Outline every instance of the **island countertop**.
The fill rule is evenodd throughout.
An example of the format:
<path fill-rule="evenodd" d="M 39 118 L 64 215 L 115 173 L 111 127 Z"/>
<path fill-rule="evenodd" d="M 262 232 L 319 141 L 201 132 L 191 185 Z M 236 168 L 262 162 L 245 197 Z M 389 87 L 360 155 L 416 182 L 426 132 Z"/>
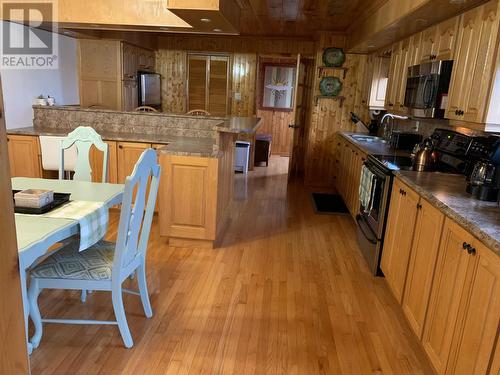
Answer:
<path fill-rule="evenodd" d="M 454 220 L 490 248 L 500 257 L 500 208 L 497 202 L 486 202 L 477 200 L 465 191 L 466 186 L 465 175 L 446 174 L 434 172 L 396 171 L 395 175 L 399 178 L 447 216 Z"/>
<path fill-rule="evenodd" d="M 108 141 L 149 143 L 166 145 L 160 151 L 168 154 L 172 154 L 184 156 L 211 157 L 219 157 L 220 155 L 215 138 L 205 137 L 198 137 L 180 136 L 164 134 L 156 134 L 102 131 L 98 131 L 102 139 Z M 65 136 L 69 133 L 67 129 L 46 128 L 22 127 L 24 128 L 7 129 L 7 134 L 12 135 L 19 135 L 38 136 L 42 135 L 53 136 Z"/>

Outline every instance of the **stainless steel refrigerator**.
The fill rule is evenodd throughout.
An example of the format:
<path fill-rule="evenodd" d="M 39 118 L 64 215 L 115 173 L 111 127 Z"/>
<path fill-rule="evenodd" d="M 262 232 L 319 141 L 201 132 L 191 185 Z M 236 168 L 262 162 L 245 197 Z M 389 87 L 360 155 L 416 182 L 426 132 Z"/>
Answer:
<path fill-rule="evenodd" d="M 139 106 L 149 106 L 154 108 L 161 111 L 161 78 L 160 74 L 147 72 L 139 72 L 138 74 Z"/>

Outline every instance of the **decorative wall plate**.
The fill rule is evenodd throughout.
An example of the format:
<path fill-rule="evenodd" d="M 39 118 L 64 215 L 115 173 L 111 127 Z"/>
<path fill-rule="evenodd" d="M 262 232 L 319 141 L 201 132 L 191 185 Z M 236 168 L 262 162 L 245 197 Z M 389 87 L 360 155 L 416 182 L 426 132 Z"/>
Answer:
<path fill-rule="evenodd" d="M 320 82 L 320 91 L 322 95 L 326 96 L 330 96 L 334 97 L 338 95 L 342 89 L 343 85 L 339 78 L 335 77 L 323 77 Z"/>
<path fill-rule="evenodd" d="M 343 49 L 334 47 L 329 47 L 331 48 L 326 48 L 323 53 L 322 58 L 324 65 L 328 67 L 340 67 L 344 64 L 346 57 L 344 52 Z"/>

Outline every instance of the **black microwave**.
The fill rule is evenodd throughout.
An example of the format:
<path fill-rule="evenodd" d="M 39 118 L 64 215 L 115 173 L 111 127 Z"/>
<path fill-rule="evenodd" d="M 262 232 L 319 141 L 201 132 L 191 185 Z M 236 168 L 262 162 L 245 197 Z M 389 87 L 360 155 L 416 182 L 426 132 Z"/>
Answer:
<path fill-rule="evenodd" d="M 451 78 L 453 64 L 453 60 L 439 60 L 409 67 L 408 72 L 404 104 L 409 110 L 409 116 L 425 118 L 444 118 L 446 108 L 448 104 L 448 94 Z"/>

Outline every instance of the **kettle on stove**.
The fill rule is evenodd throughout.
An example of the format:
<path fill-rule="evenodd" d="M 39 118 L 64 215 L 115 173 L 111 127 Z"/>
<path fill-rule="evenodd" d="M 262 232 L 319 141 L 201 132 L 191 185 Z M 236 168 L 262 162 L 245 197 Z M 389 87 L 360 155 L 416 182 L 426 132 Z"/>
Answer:
<path fill-rule="evenodd" d="M 436 154 L 434 150 L 434 144 L 431 138 L 427 138 L 421 143 L 416 145 L 413 151 L 412 156 L 412 160 L 413 170 L 421 172 L 424 171 L 431 171 L 434 169 L 436 162 Z"/>

